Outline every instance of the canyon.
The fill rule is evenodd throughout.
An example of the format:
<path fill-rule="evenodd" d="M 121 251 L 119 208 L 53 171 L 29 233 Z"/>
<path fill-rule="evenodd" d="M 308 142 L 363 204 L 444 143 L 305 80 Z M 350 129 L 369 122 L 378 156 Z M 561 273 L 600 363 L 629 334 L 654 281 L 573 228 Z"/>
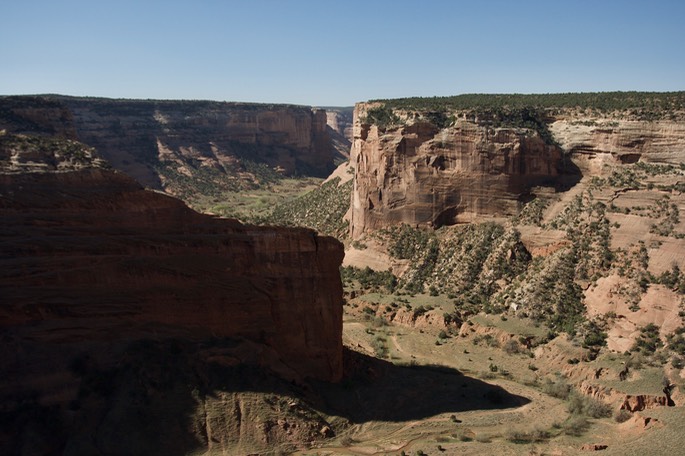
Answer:
<path fill-rule="evenodd" d="M 13 328 L 25 337 L 58 341 L 97 339 L 111 333 L 138 335 L 192 334 L 221 337 L 236 336 L 262 342 L 282 354 L 300 375 L 336 381 L 341 375 L 341 293 L 337 268 L 343 259 L 342 245 L 334 239 L 318 236 L 310 230 L 245 226 L 234 220 L 223 220 L 195 213 L 178 200 L 144 189 L 124 174 L 102 167 L 98 161 L 82 155 L 72 169 L 65 169 L 63 156 L 14 145 L 4 148 L 2 162 L 6 164 L 2 169 L 4 276 L 3 329 Z M 26 172 L 27 166 L 45 165 L 40 172 Z M 49 143 L 44 149 L 55 150 Z"/>
<path fill-rule="evenodd" d="M 357 103 L 352 119 L 350 109 L 198 102 L 111 100 L 48 96 L 0 98 L 0 209 L 4 221 L 0 369 L 10 373 L 2 383 L 0 451 L 20 453 L 44 452 L 129 454 L 142 448 L 149 454 L 312 454 L 381 454 L 429 450 L 446 454 L 527 454 L 536 447 L 555 454 L 575 454 L 583 448 L 601 448 L 609 454 L 653 450 L 682 426 L 684 278 L 683 274 L 685 126 L 683 106 L 652 112 L 630 108 L 603 110 L 561 104 L 534 111 L 529 107 L 448 106 L 451 100 L 385 100 Z M 343 243 L 309 229 L 261 226 L 199 214 L 168 194 L 188 200 L 200 193 L 214 198 L 263 186 L 273 177 L 324 176 L 347 155 L 351 157 L 330 176 L 333 180 L 296 199 L 290 211 L 317 216 Z M 477 96 L 476 102 L 490 103 L 498 98 Z"/>

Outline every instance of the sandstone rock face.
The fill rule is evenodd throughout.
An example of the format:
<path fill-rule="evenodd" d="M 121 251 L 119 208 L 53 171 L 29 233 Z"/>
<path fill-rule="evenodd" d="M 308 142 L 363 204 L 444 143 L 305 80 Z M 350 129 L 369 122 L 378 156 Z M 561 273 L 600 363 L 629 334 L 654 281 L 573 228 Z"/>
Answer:
<path fill-rule="evenodd" d="M 526 197 L 533 186 L 557 186 L 564 159 L 561 148 L 545 143 L 536 132 L 524 129 L 494 128 L 459 119 L 453 126 L 441 129 L 426 121 L 407 122 L 404 126 L 384 128 L 362 122 L 367 106 L 361 103 L 356 106 L 351 161 L 356 167 L 351 213 L 351 235 L 355 239 L 365 232 L 401 223 L 438 227 L 444 225 L 469 222 L 483 216 L 507 216 L 515 214 L 519 199 Z"/>
<path fill-rule="evenodd" d="M 627 395 L 620 407 L 621 410 L 626 410 L 630 412 L 642 411 L 646 409 L 661 406 L 665 406 L 668 404 L 668 400 L 666 396 L 642 395 Z"/>
<path fill-rule="evenodd" d="M 97 148 L 101 155 L 119 169 L 147 185 L 156 186 L 154 168 L 140 166 L 142 162 L 152 163 L 160 159 L 182 163 L 195 161 L 206 167 L 230 169 L 236 158 L 266 163 L 271 167 L 281 167 L 285 173 L 308 172 L 323 176 L 333 169 L 332 162 L 333 153 L 326 129 L 326 116 L 324 111 L 314 111 L 308 107 L 199 102 L 177 103 L 130 101 L 101 101 L 97 103 L 79 99 L 67 99 L 66 103 L 73 113 L 77 134 L 80 140 Z M 153 176 L 145 177 L 142 170 L 146 170 Z"/>
<path fill-rule="evenodd" d="M 348 162 L 350 155 L 350 150 L 353 136 L 352 131 L 353 108 L 333 108 L 325 107 L 328 130 L 333 146 L 337 152 L 336 162 L 343 160 Z"/>
<path fill-rule="evenodd" d="M 524 128 L 493 128 L 487 120 L 455 112 L 450 119 L 439 126 L 428 120 L 434 113 L 415 111 L 394 111 L 396 119 L 381 127 L 366 122 L 367 113 L 379 107 L 379 103 L 359 103 L 355 108 L 354 131 L 351 159 L 357 170 L 352 200 L 351 233 L 354 238 L 368 231 L 399 223 L 432 226 L 469 222 L 484 216 L 508 216 L 515 212 L 517 200 L 528 198 L 533 187 L 548 186 L 566 188 L 575 183 L 580 175 L 599 175 L 606 171 L 605 166 L 634 163 L 638 161 L 679 164 L 685 151 L 685 124 L 678 120 L 639 120 L 633 117 L 587 115 L 581 111 L 570 109 L 550 110 L 543 125 L 557 144 L 546 143 L 535 131 Z"/>
<path fill-rule="evenodd" d="M 347 108 L 339 108 L 335 107 L 331 108 L 327 107 L 325 108 L 328 125 L 337 133 L 345 138 L 350 144 L 353 140 L 353 116 L 354 108 L 351 107 Z"/>
<path fill-rule="evenodd" d="M 587 119 L 576 115 L 563 117 L 549 125 L 550 130 L 563 149 L 571 153 L 574 161 L 585 171 L 596 172 L 603 161 L 626 163 L 634 163 L 638 161 L 656 162 L 677 164 L 681 162 L 685 146 L 685 123 L 666 120 L 650 121 L 611 119 Z"/>
<path fill-rule="evenodd" d="M 38 132 L 75 138 L 97 149 L 101 156 L 118 169 L 133 177 L 141 183 L 154 188 L 162 188 L 163 184 L 159 167 L 172 165 L 177 172 L 191 174 L 182 168 L 217 170 L 230 175 L 246 171 L 237 164 L 246 161 L 265 164 L 286 174 L 297 173 L 324 177 L 335 168 L 333 161 L 335 150 L 330 140 L 325 111 L 303 106 L 187 101 L 123 100 L 64 97 L 0 97 L 0 129 L 21 133 Z"/>
<path fill-rule="evenodd" d="M 343 259 L 343 247 L 336 239 L 318 236 L 311 230 L 245 226 L 236 221 L 217 219 L 195 213 L 178 200 L 145 189 L 124 174 L 97 166 L 97 162 L 70 169 L 63 167 L 26 173 L 17 168 L 22 151 L 5 151 L 0 155 L 16 157 L 12 170 L 3 158 L 0 176 L 0 204 L 2 245 L 0 287 L 0 327 L 4 340 L 0 358 L 0 369 L 4 374 L 2 395 L 43 390 L 51 374 L 68 383 L 67 365 L 74 354 L 98 346 L 101 354 L 120 342 L 144 339 L 182 338 L 190 340 L 227 337 L 247 339 L 275 351 L 283 364 L 301 376 L 336 381 L 342 376 L 342 289 L 338 269 Z"/>

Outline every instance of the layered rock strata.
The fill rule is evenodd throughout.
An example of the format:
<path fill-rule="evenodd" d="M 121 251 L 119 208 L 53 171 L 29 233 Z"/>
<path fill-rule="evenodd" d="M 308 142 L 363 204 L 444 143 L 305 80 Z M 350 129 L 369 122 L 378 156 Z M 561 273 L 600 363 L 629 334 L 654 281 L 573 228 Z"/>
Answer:
<path fill-rule="evenodd" d="M 326 107 L 323 108 L 326 112 L 328 126 L 332 128 L 335 132 L 345 138 L 349 142 L 351 143 L 353 139 L 353 117 L 354 107 Z"/>
<path fill-rule="evenodd" d="M 548 126 L 555 139 L 581 168 L 589 173 L 600 173 L 603 162 L 618 163 L 634 163 L 639 161 L 677 164 L 681 162 L 685 149 L 685 122 L 669 120 L 653 120 L 655 121 L 617 119 L 608 117 L 600 118 L 587 118 L 577 115 L 562 115 Z"/>
<path fill-rule="evenodd" d="M 145 189 L 125 175 L 99 166 L 87 148 L 78 161 L 65 166 L 57 153 L 47 156 L 5 144 L 0 149 L 0 211 L 1 217 L 0 331 L 3 338 L 0 367 L 4 377 L 0 395 L 4 397 L 59 391 L 57 384 L 73 382 L 66 369 L 76 354 L 84 351 L 103 358 L 115 346 L 137 340 L 233 338 L 249 340 L 276 354 L 281 364 L 299 376 L 335 381 L 342 376 L 342 290 L 338 269 L 343 257 L 343 247 L 336 239 L 319 236 L 311 230 L 245 226 L 236 221 L 217 219 L 196 213 L 176 199 Z"/>
<path fill-rule="evenodd" d="M 398 223 L 432 226 L 468 222 L 483 216 L 508 216 L 515 212 L 517 200 L 527 199 L 533 187 L 546 186 L 566 188 L 578 180 L 580 175 L 597 175 L 607 171 L 605 165 L 631 164 L 638 161 L 679 164 L 685 151 L 685 123 L 676 115 L 655 120 L 645 120 L 623 111 L 600 115 L 569 108 L 547 109 L 537 129 L 496 127 L 487 119 L 462 112 L 442 113 L 442 122 L 430 122 L 439 113 L 418 111 L 384 110 L 388 114 L 396 117 L 379 123 L 367 121 L 369 111 L 384 107 L 378 102 L 356 104 L 351 159 L 357 168 L 352 204 L 351 234 L 356 238 L 366 231 Z M 545 133 L 544 138 L 539 133 L 542 129 Z"/>
<path fill-rule="evenodd" d="M 47 133 L 79 140 L 97 149 L 103 158 L 122 171 L 149 187 L 163 188 L 159 167 L 172 165 L 177 172 L 192 177 L 192 170 L 218 171 L 232 175 L 247 171 L 240 163 L 246 161 L 264 164 L 285 174 L 304 174 L 324 177 L 335 168 L 333 162 L 336 152 L 330 138 L 325 111 L 305 106 L 194 101 L 124 100 L 54 96 L 32 97 L 0 97 L 0 129 L 20 133 Z"/>
<path fill-rule="evenodd" d="M 565 164 L 562 150 L 555 145 L 547 144 L 534 130 L 507 128 L 494 128 L 463 120 L 442 129 L 427 121 L 418 120 L 384 128 L 364 122 L 365 104 L 358 104 L 355 112 L 354 135 L 351 159 L 356 168 L 351 213 L 351 234 L 354 239 L 364 232 L 402 223 L 418 226 L 439 226 L 470 222 L 481 216 L 508 216 L 514 214 L 521 199 L 526 197 L 533 186 L 557 186 Z"/>

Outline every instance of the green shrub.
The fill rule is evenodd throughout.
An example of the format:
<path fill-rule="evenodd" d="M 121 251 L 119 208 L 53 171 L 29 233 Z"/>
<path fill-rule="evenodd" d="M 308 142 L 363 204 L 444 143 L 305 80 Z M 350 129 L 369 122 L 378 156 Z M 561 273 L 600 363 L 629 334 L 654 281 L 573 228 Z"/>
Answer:
<path fill-rule="evenodd" d="M 645 353 L 654 353 L 657 349 L 662 347 L 663 343 L 660 338 L 659 331 L 660 331 L 659 327 L 652 323 L 640 328 L 640 334 L 636 340 L 632 350 L 635 351 L 639 351 Z"/>
<path fill-rule="evenodd" d="M 362 124 L 369 124 L 376 125 L 380 128 L 384 129 L 391 126 L 398 124 L 400 120 L 398 116 L 394 112 L 392 108 L 385 105 L 375 107 L 368 110 L 365 117 L 360 120 Z"/>
<path fill-rule="evenodd" d="M 579 436 L 586 432 L 590 425 L 590 424 L 586 417 L 581 415 L 573 415 L 564 422 L 561 427 L 564 433 L 568 435 L 575 436 Z"/>
<path fill-rule="evenodd" d="M 387 345 L 387 339 L 383 336 L 378 335 L 371 341 L 371 345 L 374 350 L 375 354 L 380 358 L 387 358 L 389 351 Z"/>
<path fill-rule="evenodd" d="M 397 277 L 393 275 L 390 271 L 376 271 L 367 266 L 363 269 L 352 266 L 344 266 L 340 268 L 341 278 L 344 284 L 356 280 L 363 289 L 367 290 L 371 289 L 376 290 L 384 290 L 389 293 L 395 292 L 397 284 Z"/>
<path fill-rule="evenodd" d="M 538 428 L 535 428 L 530 430 L 514 429 L 509 429 L 505 431 L 505 439 L 514 443 L 521 444 L 526 444 L 540 442 L 547 440 L 550 436 L 549 431 Z"/>
<path fill-rule="evenodd" d="M 587 331 L 582 344 L 584 348 L 606 346 L 607 333 L 600 328 L 596 322 L 589 322 Z"/>
<path fill-rule="evenodd" d="M 570 393 L 568 408 L 569 412 L 576 415 L 585 415 L 594 418 L 602 418 L 611 416 L 611 408 L 609 405 L 602 402 L 589 396 L 586 396 L 576 392 Z"/>
<path fill-rule="evenodd" d="M 622 423 L 632 418 L 632 413 L 624 409 L 619 409 L 614 415 L 614 420 L 618 423 Z"/>
<path fill-rule="evenodd" d="M 503 349 L 507 354 L 516 354 L 521 352 L 521 348 L 517 341 L 513 340 L 515 339 L 510 339 L 504 344 Z"/>
<path fill-rule="evenodd" d="M 571 392 L 571 387 L 566 381 L 562 379 L 558 379 L 557 381 L 553 381 L 547 378 L 542 385 L 541 388 L 544 393 L 549 395 L 553 397 L 565 400 L 568 399 Z"/>

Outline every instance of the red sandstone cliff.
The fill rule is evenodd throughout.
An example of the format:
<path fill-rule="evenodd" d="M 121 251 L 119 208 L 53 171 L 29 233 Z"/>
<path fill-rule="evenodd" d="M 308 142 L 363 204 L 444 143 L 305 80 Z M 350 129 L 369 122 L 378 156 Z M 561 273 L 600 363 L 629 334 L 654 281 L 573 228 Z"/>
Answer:
<path fill-rule="evenodd" d="M 70 355 L 90 347 L 105 347 L 124 341 L 178 337 L 191 340 L 213 337 L 246 338 L 276 352 L 283 364 L 300 375 L 334 381 L 342 376 L 342 292 L 338 268 L 343 258 L 343 246 L 335 239 L 319 236 L 311 230 L 245 226 L 236 221 L 216 219 L 196 213 L 174 198 L 146 190 L 123 174 L 103 168 L 86 147 L 68 167 L 60 153 L 43 144 L 51 152 L 37 153 L 36 148 L 16 146 L 28 140 L 0 135 L 0 196 L 1 232 L 0 327 L 4 339 L 0 362 L 3 379 L 1 395 L 18 393 L 39 394 L 48 374 L 64 372 Z"/>
<path fill-rule="evenodd" d="M 546 109 L 542 122 L 547 138 L 528 128 L 495 128 L 487 117 L 480 119 L 470 111 L 443 112 L 445 125 L 437 126 L 429 119 L 434 112 L 398 109 L 394 114 L 397 118 L 381 127 L 367 120 L 368 112 L 381 106 L 379 102 L 357 103 L 354 120 L 354 138 L 350 157 L 357 170 L 353 192 L 350 229 L 353 237 L 359 237 L 363 232 L 399 223 L 436 226 L 447 224 L 469 222 L 480 216 L 509 216 L 515 212 L 517 200 L 526 198 L 534 186 L 566 187 L 581 175 L 602 174 L 605 164 L 633 163 L 639 161 L 679 164 L 685 149 L 685 130 L 681 110 L 657 120 L 645 120 L 631 111 L 600 112 L 573 108 Z"/>
<path fill-rule="evenodd" d="M 410 119 L 388 128 L 363 122 L 369 104 L 360 103 L 356 106 L 351 161 L 356 166 L 350 223 L 352 237 L 358 237 L 364 232 L 402 223 L 413 225 L 439 226 L 472 221 L 479 216 L 508 216 L 515 213 L 518 201 L 535 186 L 555 185 L 563 164 L 562 150 L 558 146 L 548 144 L 534 131 L 525 129 L 495 128 L 461 119 L 447 128 L 440 128 L 428 121 Z"/>

